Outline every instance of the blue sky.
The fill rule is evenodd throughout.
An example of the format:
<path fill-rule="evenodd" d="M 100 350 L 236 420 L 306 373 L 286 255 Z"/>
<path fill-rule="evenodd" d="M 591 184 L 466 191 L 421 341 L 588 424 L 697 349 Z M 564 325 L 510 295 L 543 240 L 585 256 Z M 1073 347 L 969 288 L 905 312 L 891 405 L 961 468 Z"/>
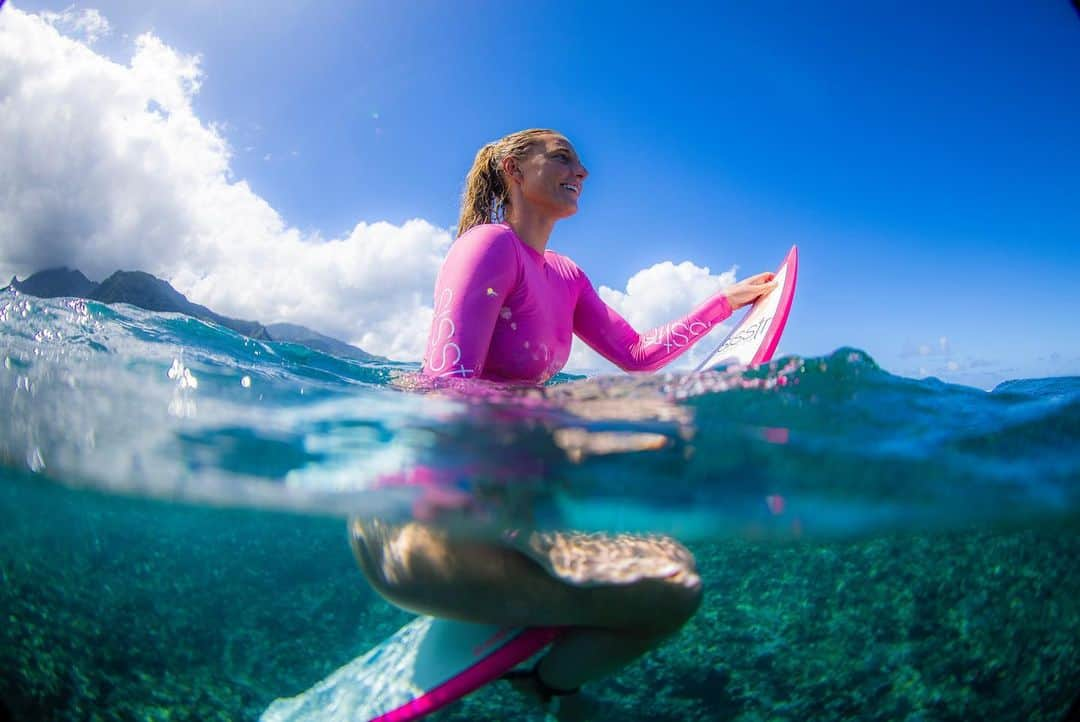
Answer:
<path fill-rule="evenodd" d="M 793 242 L 801 248 L 800 285 L 781 351 L 817 356 L 844 345 L 862 348 L 891 370 L 987 386 L 1004 378 L 1080 373 L 1080 337 L 1073 316 L 1080 305 L 1080 92 L 1080 17 L 1068 3 L 953 2 L 942 8 L 866 2 L 688 4 L 666 11 L 653 3 L 309 2 L 102 2 L 75 5 L 99 10 L 112 27 L 93 50 L 123 64 L 130 59 L 132 38 L 148 31 L 182 53 L 200 55 L 201 86 L 190 102 L 198 118 L 217 127 L 232 149 L 231 176 L 245 181 L 293 228 L 338 238 L 360 220 L 399 223 L 420 217 L 443 229 L 455 225 L 462 178 L 478 146 L 515 129 L 539 126 L 559 128 L 573 140 L 590 171 L 579 215 L 557 226 L 550 246 L 574 258 L 597 284 L 621 290 L 634 273 L 663 261 L 690 261 L 717 274 L 737 263 L 739 276 L 773 268 Z M 64 11 L 68 2 L 16 2 L 21 11 Z"/>

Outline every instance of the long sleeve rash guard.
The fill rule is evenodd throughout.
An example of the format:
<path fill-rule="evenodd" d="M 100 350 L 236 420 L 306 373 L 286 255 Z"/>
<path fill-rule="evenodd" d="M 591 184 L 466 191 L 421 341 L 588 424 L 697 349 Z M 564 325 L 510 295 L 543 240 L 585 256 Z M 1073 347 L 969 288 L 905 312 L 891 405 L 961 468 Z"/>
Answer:
<path fill-rule="evenodd" d="M 489 224 L 473 227 L 455 241 L 437 279 L 434 312 L 424 363 L 424 373 L 430 376 L 448 376 L 537 384 L 542 384 L 563 368 L 569 356 L 573 333 L 611 362 L 626 371 L 656 371 L 682 354 L 732 311 L 725 295 L 718 293 L 684 317 L 641 335 L 599 297 L 585 273 L 570 259 L 548 249 L 543 255 L 521 241 L 507 224 Z"/>

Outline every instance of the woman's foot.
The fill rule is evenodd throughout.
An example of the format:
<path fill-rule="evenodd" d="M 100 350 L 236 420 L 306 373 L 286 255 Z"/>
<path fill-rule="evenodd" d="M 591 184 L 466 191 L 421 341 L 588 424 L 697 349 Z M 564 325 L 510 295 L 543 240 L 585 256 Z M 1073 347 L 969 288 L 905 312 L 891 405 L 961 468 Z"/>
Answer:
<path fill-rule="evenodd" d="M 554 720 L 560 722 L 586 722 L 590 720 L 598 720 L 606 718 L 600 713 L 600 704 L 590 695 L 582 693 L 579 688 L 572 690 L 562 690 L 554 688 L 544 682 L 535 667 L 525 670 L 512 670 L 502 677 L 515 691 L 543 708 L 546 712 L 545 720 Z"/>
<path fill-rule="evenodd" d="M 548 703 L 546 719 L 558 722 L 597 722 L 618 718 L 610 714 L 611 710 L 599 700 L 591 695 L 581 692 L 566 696 L 554 698 Z"/>

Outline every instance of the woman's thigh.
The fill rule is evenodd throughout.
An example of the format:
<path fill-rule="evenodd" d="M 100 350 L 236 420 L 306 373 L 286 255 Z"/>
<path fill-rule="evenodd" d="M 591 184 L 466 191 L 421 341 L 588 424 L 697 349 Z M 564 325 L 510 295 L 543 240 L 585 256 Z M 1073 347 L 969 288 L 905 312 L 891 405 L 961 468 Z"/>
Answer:
<path fill-rule="evenodd" d="M 529 554 L 511 546 L 486 541 L 452 538 L 440 530 L 414 523 L 394 526 L 356 518 L 349 523 L 349 536 L 358 562 L 373 587 L 388 600 L 411 611 L 467 621 L 528 626 L 582 626 L 633 631 L 653 635 L 676 631 L 695 611 L 701 600 L 701 584 L 690 552 L 667 537 L 650 537 L 559 534 L 536 536 L 526 545 Z"/>

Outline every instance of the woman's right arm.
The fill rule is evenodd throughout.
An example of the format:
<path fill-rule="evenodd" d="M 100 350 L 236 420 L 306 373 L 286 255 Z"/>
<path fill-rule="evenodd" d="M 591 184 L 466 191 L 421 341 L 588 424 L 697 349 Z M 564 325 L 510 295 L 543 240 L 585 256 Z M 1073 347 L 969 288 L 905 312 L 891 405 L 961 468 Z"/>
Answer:
<path fill-rule="evenodd" d="M 498 315 L 517 279 L 518 271 L 517 253 L 513 236 L 501 226 L 483 225 L 469 230 L 454 242 L 437 279 L 434 300 L 434 314 L 423 365 L 423 372 L 429 376 L 453 376 L 461 378 L 481 378 Z"/>

